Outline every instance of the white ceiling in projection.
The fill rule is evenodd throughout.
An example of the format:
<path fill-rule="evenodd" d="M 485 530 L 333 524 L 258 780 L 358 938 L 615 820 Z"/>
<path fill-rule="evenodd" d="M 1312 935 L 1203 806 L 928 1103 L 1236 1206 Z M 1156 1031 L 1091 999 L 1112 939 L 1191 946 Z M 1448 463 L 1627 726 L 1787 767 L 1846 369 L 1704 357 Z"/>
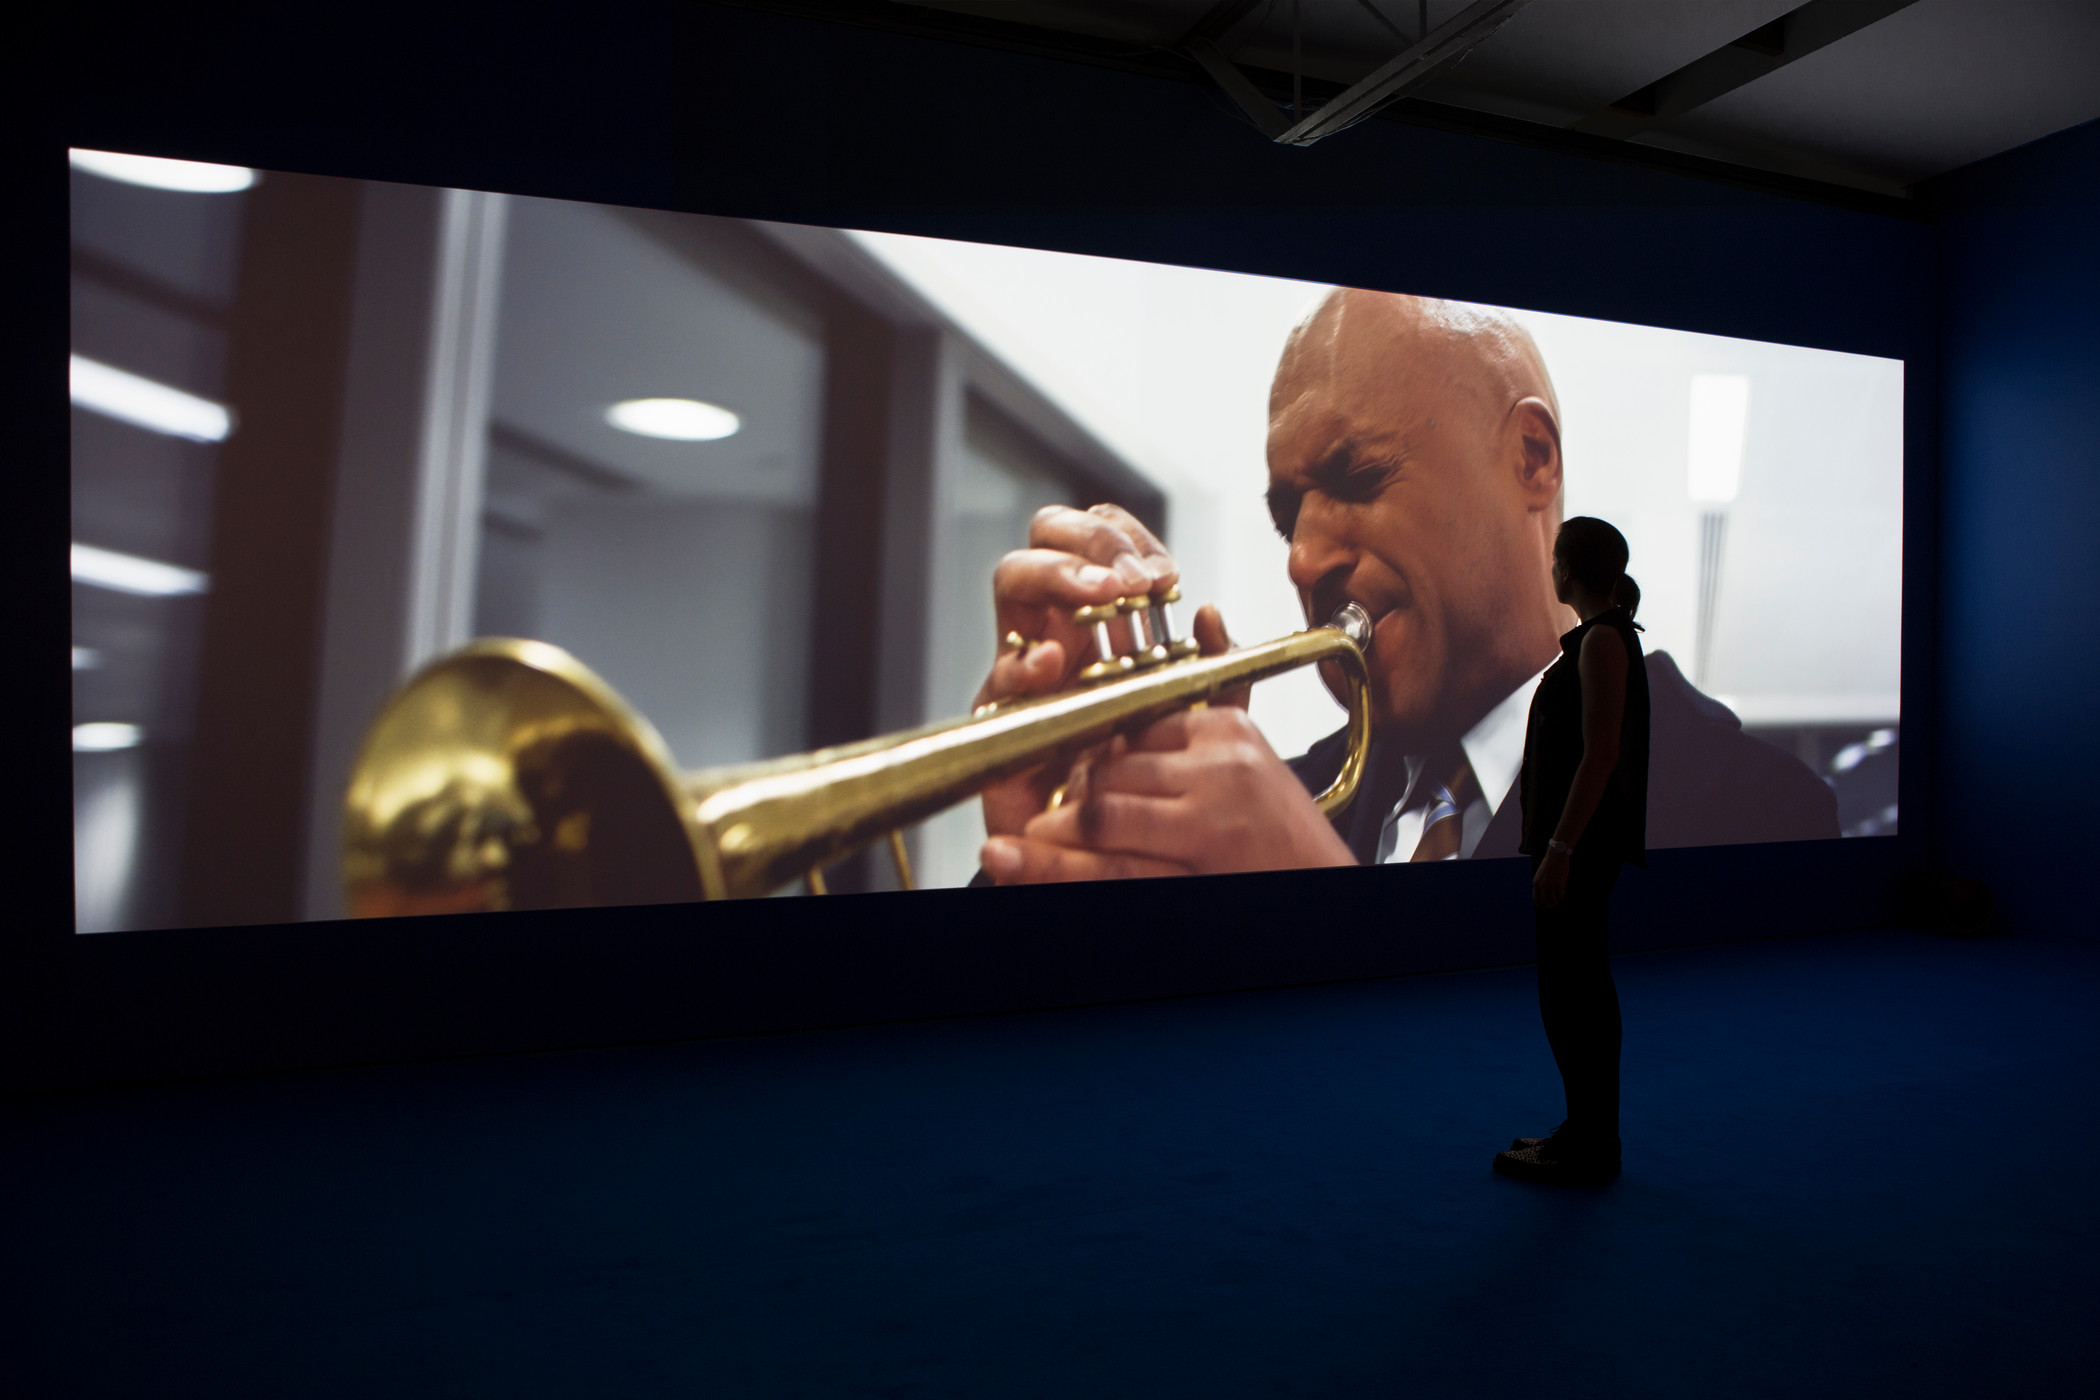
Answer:
<path fill-rule="evenodd" d="M 654 238 L 617 211 L 595 205 L 519 197 L 510 204 L 493 415 L 498 423 L 665 494 L 805 506 L 814 503 L 821 418 L 823 347 L 813 328 L 792 323 Z M 691 398 L 730 409 L 740 420 L 735 434 L 713 441 L 671 441 L 623 432 L 606 422 L 606 409 L 624 400 L 658 398 Z"/>

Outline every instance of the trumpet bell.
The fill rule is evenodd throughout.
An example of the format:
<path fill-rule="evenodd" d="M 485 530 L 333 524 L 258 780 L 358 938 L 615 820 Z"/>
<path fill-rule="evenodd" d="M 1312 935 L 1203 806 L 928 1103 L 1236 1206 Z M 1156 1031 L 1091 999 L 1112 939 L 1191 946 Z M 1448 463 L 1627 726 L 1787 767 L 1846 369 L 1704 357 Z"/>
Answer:
<path fill-rule="evenodd" d="M 346 797 L 343 826 L 345 895 L 353 917 L 680 902 L 702 898 L 699 869 L 679 778 L 660 735 L 587 668 L 559 648 L 532 641 L 487 638 L 430 664 L 396 695 L 369 732 Z"/>

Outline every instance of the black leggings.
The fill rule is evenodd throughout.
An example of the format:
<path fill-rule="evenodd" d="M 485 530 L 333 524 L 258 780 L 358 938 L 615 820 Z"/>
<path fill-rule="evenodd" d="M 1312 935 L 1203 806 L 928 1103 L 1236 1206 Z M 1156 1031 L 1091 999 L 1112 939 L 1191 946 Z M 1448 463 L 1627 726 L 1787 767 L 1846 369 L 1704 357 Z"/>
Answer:
<path fill-rule="evenodd" d="M 1621 1016 L 1609 962 L 1608 916 L 1610 895 L 1619 873 L 1619 861 L 1574 855 L 1565 899 L 1551 910 L 1535 908 L 1539 1004 L 1544 1028 L 1564 1084 L 1568 1134 L 1614 1144 L 1618 1138 Z"/>

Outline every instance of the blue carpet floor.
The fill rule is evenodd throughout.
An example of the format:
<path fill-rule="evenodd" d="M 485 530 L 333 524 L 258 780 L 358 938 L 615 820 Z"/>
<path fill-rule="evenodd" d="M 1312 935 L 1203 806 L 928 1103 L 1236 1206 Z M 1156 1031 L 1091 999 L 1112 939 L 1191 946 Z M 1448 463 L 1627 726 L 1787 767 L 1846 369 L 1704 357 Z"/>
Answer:
<path fill-rule="evenodd" d="M 1793 1396 L 2093 1394 L 2100 1235 L 2100 943 L 2018 937 L 1971 943 L 1889 932 L 1782 940 L 1618 959 L 1626 1021 L 1626 1176 L 1602 1191 L 1540 1189 L 1492 1176 L 1487 1160 L 1510 1134 L 1550 1128 L 1559 1103 L 1526 968 L 974 1020 L 89 1093 L 4 1105 L 6 1304 L 0 1391 L 39 1396 Z"/>

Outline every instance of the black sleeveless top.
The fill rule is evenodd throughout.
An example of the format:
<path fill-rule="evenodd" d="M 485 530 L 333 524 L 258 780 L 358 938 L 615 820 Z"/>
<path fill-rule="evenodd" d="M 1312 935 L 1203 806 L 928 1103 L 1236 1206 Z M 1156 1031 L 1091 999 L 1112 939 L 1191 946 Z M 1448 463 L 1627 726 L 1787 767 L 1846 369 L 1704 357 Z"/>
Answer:
<path fill-rule="evenodd" d="M 1561 637 L 1562 654 L 1542 676 L 1531 705 L 1519 785 L 1523 816 L 1522 852 L 1542 856 L 1560 821 L 1585 746 L 1582 729 L 1582 697 L 1578 661 L 1582 644 L 1592 627 L 1607 626 L 1618 632 L 1627 652 L 1628 670 L 1619 759 L 1597 809 L 1575 848 L 1576 853 L 1645 864 L 1650 708 L 1648 679 L 1635 624 L 1625 610 L 1613 607 Z"/>

